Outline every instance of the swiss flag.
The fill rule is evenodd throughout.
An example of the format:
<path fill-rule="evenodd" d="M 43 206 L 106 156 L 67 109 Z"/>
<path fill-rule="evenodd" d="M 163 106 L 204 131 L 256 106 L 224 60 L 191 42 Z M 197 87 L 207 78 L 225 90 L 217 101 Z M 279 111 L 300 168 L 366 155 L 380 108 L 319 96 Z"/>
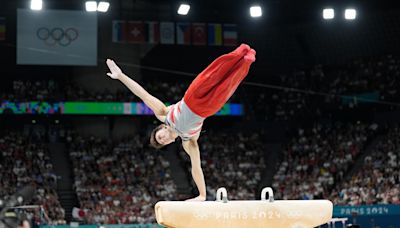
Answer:
<path fill-rule="evenodd" d="M 144 27 L 144 23 L 140 21 L 129 21 L 127 25 L 127 42 L 130 43 L 144 43 L 145 39 Z"/>
<path fill-rule="evenodd" d="M 204 23 L 193 23 L 192 26 L 192 44 L 195 45 L 206 45 L 207 38 L 206 33 L 206 24 Z"/>

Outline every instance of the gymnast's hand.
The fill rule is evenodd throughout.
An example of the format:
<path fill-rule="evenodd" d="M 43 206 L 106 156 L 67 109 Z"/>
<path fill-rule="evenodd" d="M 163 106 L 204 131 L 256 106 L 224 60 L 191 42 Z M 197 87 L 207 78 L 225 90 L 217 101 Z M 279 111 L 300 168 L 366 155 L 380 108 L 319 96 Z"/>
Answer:
<path fill-rule="evenodd" d="M 113 60 L 109 59 L 107 59 L 106 63 L 111 72 L 112 73 L 107 73 L 107 75 L 113 79 L 120 79 L 123 74 L 121 70 Z"/>
<path fill-rule="evenodd" d="M 206 197 L 205 196 L 201 196 L 200 194 L 200 196 L 190 199 L 189 199 L 185 201 L 192 202 L 201 201 L 205 201 L 206 199 Z"/>

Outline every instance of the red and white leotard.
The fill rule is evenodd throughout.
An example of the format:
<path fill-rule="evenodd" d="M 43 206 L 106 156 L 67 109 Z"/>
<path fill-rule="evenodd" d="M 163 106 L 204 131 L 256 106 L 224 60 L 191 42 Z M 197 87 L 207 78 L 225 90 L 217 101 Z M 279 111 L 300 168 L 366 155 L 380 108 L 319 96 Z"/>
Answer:
<path fill-rule="evenodd" d="M 202 117 L 196 114 L 192 111 L 190 109 L 185 102 L 183 98 L 182 100 L 175 104 L 170 106 L 169 112 L 167 113 L 165 123 L 175 129 L 182 140 L 186 141 L 198 134 L 201 130 L 205 118 Z"/>

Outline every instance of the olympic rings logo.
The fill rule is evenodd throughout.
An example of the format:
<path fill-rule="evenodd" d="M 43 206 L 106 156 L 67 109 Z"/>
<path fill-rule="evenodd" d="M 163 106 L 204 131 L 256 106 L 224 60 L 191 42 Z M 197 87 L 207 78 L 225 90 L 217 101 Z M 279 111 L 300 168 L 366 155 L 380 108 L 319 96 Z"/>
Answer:
<path fill-rule="evenodd" d="M 73 28 L 68 28 L 65 30 L 61 28 L 58 27 L 51 29 L 44 27 L 42 27 L 37 29 L 36 36 L 37 34 L 38 39 L 43 40 L 47 45 L 52 46 L 59 45 L 64 47 L 68 46 L 79 37 L 79 33 L 77 29 Z"/>

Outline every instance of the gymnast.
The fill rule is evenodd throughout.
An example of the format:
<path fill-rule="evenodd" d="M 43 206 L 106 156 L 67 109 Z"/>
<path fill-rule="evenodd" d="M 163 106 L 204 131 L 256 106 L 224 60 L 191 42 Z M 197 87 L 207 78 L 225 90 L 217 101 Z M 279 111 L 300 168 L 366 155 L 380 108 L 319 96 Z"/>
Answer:
<path fill-rule="evenodd" d="M 106 63 L 110 71 L 107 75 L 114 79 L 118 79 L 146 104 L 154 113 L 157 118 L 163 123 L 153 130 L 150 137 L 150 145 L 155 148 L 158 149 L 175 141 L 178 136 L 182 139 L 182 145 L 185 151 L 190 157 L 192 169 L 191 173 L 200 195 L 187 201 L 206 201 L 206 187 L 203 172 L 201 166 L 200 153 L 199 146 L 197 141 L 205 118 L 213 115 L 219 111 L 233 94 L 242 80 L 247 76 L 250 66 L 255 60 L 255 50 L 250 48 L 247 44 L 242 44 L 232 52 L 221 56 L 215 60 L 194 79 L 185 93 L 184 97 L 177 103 L 167 107 L 164 103 L 150 94 L 136 82 L 123 73 L 113 60 L 107 59 Z"/>

